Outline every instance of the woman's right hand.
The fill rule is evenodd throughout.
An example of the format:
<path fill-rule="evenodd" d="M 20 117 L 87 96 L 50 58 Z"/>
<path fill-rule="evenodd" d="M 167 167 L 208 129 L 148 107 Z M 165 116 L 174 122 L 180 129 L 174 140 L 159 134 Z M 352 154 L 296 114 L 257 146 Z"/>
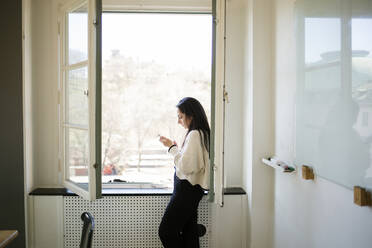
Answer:
<path fill-rule="evenodd" d="M 175 145 L 176 145 L 176 143 L 168 138 L 164 137 L 165 136 L 160 136 L 159 141 L 165 146 L 169 148 L 170 146 Z"/>

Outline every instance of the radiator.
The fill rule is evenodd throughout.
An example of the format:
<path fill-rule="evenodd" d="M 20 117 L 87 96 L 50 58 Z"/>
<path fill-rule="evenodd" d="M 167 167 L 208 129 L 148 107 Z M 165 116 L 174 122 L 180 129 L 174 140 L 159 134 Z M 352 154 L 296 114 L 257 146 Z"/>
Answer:
<path fill-rule="evenodd" d="M 93 237 L 93 247 L 98 248 L 117 248 L 121 247 L 130 248 L 160 248 L 162 247 L 158 234 L 158 227 L 167 204 L 171 196 L 161 196 L 106 196 L 101 199 L 90 202 L 79 197 L 71 196 L 63 197 L 64 219 L 64 248 L 79 247 L 80 238 L 82 229 L 82 222 L 79 216 L 85 211 L 89 212 L 94 216 L 96 224 Z M 207 233 L 200 240 L 200 247 L 205 248 L 210 247 L 211 226 L 210 207 L 207 197 L 203 197 L 198 210 L 198 223 L 205 225 L 207 229 Z"/>

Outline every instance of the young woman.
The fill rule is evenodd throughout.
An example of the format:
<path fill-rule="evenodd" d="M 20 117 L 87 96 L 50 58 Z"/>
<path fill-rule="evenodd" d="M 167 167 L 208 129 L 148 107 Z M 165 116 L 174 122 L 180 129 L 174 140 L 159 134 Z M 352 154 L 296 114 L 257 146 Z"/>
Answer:
<path fill-rule="evenodd" d="M 201 104 L 195 98 L 187 97 L 181 100 L 177 105 L 178 123 L 184 127 L 187 131 L 185 138 L 180 149 L 175 142 L 161 135 L 160 140 L 164 146 L 169 147 L 168 151 L 174 158 L 175 167 L 174 184 L 174 190 L 170 201 L 166 209 L 159 228 L 159 235 L 162 243 L 165 248 L 199 248 L 199 242 L 197 220 L 197 211 L 199 203 L 208 187 L 209 179 L 209 153 L 210 129 L 205 112 Z"/>

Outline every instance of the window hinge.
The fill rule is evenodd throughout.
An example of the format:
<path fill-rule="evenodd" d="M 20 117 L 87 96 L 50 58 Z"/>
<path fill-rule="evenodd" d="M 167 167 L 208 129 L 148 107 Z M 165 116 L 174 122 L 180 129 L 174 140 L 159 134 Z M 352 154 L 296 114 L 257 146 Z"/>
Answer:
<path fill-rule="evenodd" d="M 225 87 L 224 85 L 223 94 L 223 100 L 228 103 L 229 103 L 228 93 L 225 88 Z"/>

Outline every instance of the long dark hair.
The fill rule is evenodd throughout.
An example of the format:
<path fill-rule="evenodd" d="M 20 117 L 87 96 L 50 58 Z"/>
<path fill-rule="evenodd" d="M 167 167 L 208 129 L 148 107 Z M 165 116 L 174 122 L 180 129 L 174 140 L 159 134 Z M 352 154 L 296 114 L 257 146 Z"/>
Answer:
<path fill-rule="evenodd" d="M 182 99 L 181 99 L 177 105 L 176 106 L 179 110 L 182 113 L 186 115 L 186 117 L 191 119 L 190 125 L 186 135 L 193 130 L 198 130 L 200 134 L 201 140 L 202 143 L 202 136 L 200 132 L 204 133 L 203 134 L 204 140 L 204 145 L 207 151 L 209 152 L 210 136 L 210 128 L 209 126 L 207 117 L 203 108 L 199 101 L 194 98 L 190 97 L 186 97 Z"/>

